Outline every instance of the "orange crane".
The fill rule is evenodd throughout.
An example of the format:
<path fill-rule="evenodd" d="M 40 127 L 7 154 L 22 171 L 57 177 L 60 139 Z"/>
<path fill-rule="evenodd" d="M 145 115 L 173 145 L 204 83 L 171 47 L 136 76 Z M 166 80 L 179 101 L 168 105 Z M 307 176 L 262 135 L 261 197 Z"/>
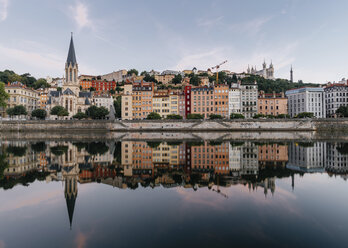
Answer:
<path fill-rule="evenodd" d="M 227 60 L 223 62 L 218 65 L 215 66 L 211 68 L 212 70 L 216 69 L 216 84 L 218 84 L 218 78 L 219 80 L 218 75 L 218 74 L 220 66 L 221 66 L 228 62 Z"/>

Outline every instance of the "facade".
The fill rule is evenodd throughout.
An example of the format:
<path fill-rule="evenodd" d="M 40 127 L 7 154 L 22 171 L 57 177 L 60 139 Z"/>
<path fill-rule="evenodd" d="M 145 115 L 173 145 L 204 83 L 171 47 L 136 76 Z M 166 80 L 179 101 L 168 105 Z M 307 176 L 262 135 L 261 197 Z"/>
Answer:
<path fill-rule="evenodd" d="M 107 92 L 111 90 L 115 90 L 116 86 L 116 82 L 115 81 L 97 80 L 84 80 L 79 82 L 82 89 L 89 90 L 90 88 L 94 88 L 96 92 Z"/>
<path fill-rule="evenodd" d="M 215 101 L 214 108 L 214 114 L 220 115 L 224 118 L 229 118 L 229 86 L 227 85 L 219 84 L 221 85 L 216 85 L 214 88 L 214 97 Z"/>
<path fill-rule="evenodd" d="M 241 113 L 241 92 L 240 85 L 238 84 L 233 84 L 229 90 L 229 102 L 228 100 L 229 107 L 229 111 L 228 115 L 230 116 L 233 113 Z"/>
<path fill-rule="evenodd" d="M 146 119 L 148 115 L 153 111 L 153 102 L 154 90 L 153 83 L 150 83 L 142 81 L 135 81 L 137 82 L 129 83 L 125 84 L 124 89 L 122 96 L 122 120 L 137 120 Z"/>
<path fill-rule="evenodd" d="M 324 89 L 315 87 L 302 87 L 304 88 L 294 89 L 286 91 L 286 95 L 288 99 L 288 110 L 290 117 L 294 117 L 300 113 L 304 112 L 308 112 L 313 113 L 316 118 L 326 118 L 326 111 L 325 102 Z"/>
<path fill-rule="evenodd" d="M 327 154 L 325 163 L 325 167 L 326 171 L 330 173 L 341 174 L 347 174 L 348 172 L 348 154 L 347 154 L 343 152 L 345 144 L 329 143 L 327 143 Z"/>
<path fill-rule="evenodd" d="M 250 175 L 255 176 L 258 174 L 258 168 L 259 170 L 258 161 L 258 146 L 255 144 L 251 142 L 244 142 L 246 143 L 242 146 L 241 153 L 241 175 L 250 176 Z"/>
<path fill-rule="evenodd" d="M 214 110 L 214 88 L 212 87 L 193 87 L 191 90 L 191 94 L 190 98 L 191 102 L 190 104 L 191 108 L 191 114 L 199 114 L 203 115 L 205 119 L 209 118 L 210 115 L 215 113 Z"/>
<path fill-rule="evenodd" d="M 165 75 L 155 75 L 154 78 L 159 82 L 161 82 L 166 85 L 166 84 L 170 84 L 174 78 L 176 76 L 173 74 L 167 74 Z"/>
<path fill-rule="evenodd" d="M 29 115 L 33 110 L 34 110 L 40 107 L 39 101 L 40 99 L 39 92 L 35 90 L 26 87 L 26 86 L 19 82 L 14 82 L 6 85 L 5 86 L 5 90 L 9 95 L 8 101 L 7 108 L 11 108 L 17 105 L 23 105 L 26 109 Z M 1 116 L 6 116 L 6 109 L 4 109 L 1 114 Z"/>
<path fill-rule="evenodd" d="M 101 80 L 121 82 L 125 80 L 127 77 L 127 70 L 123 70 L 125 69 L 117 71 L 116 71 L 106 74 L 102 76 L 101 75 Z"/>
<path fill-rule="evenodd" d="M 258 70 L 257 71 L 256 66 L 251 68 L 248 66 L 247 72 L 248 74 L 257 75 L 263 77 L 267 79 L 274 79 L 274 70 L 273 63 L 270 64 L 269 68 L 267 68 L 267 65 L 265 61 L 262 66 L 263 68 L 262 70 Z"/>
<path fill-rule="evenodd" d="M 291 143 L 288 149 L 289 157 L 289 161 L 286 167 L 289 169 L 297 171 L 309 173 L 316 172 L 324 172 L 324 167 L 326 155 L 326 142 L 317 142 L 315 143 Z"/>
<path fill-rule="evenodd" d="M 109 112 L 108 119 L 114 119 L 115 115 L 114 101 L 113 97 L 109 94 L 94 94 L 92 100 L 92 105 L 94 105 L 98 107 L 102 107 L 106 108 Z"/>
<path fill-rule="evenodd" d="M 258 113 L 258 87 L 256 82 L 253 83 L 247 84 L 243 84 L 240 86 L 241 92 L 241 112 L 245 117 L 246 118 L 251 118 Z"/>
<path fill-rule="evenodd" d="M 335 84 L 337 83 L 329 83 L 324 89 L 325 99 L 326 111 L 326 115 L 328 118 L 331 117 L 336 117 L 336 110 L 341 106 L 348 106 L 348 81 L 342 80 L 342 82 Z"/>
<path fill-rule="evenodd" d="M 258 99 L 258 114 L 269 115 L 278 116 L 276 115 L 284 114 L 288 114 L 288 109 L 287 107 L 288 101 L 284 94 L 285 93 L 278 93 L 272 92 L 274 93 L 267 94 L 263 92 L 260 92 Z"/>
<path fill-rule="evenodd" d="M 67 109 L 69 113 L 67 119 L 71 119 L 76 113 L 80 112 L 84 112 L 91 106 L 92 96 L 91 92 L 86 92 L 80 91 L 80 87 L 78 79 L 78 66 L 76 58 L 73 40 L 73 36 L 71 38 L 67 60 L 65 66 L 65 80 L 63 84 L 62 91 L 50 91 L 49 94 L 47 108 L 46 107 L 48 114 L 52 108 L 56 106 L 61 106 Z M 54 116 L 50 118 L 55 118 Z"/>
<path fill-rule="evenodd" d="M 288 146 L 284 144 L 266 144 L 258 147 L 259 153 L 258 157 L 260 166 L 268 166 L 266 165 L 275 166 L 280 166 L 285 167 L 287 162 L 288 162 Z"/>

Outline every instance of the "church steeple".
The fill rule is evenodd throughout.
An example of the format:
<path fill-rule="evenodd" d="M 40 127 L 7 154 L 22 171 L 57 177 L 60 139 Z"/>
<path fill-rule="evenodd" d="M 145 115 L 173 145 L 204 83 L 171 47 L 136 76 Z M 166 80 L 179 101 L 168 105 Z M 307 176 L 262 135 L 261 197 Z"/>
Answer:
<path fill-rule="evenodd" d="M 69 65 L 71 64 L 73 67 L 76 63 L 77 64 L 75 52 L 73 40 L 73 33 L 71 33 L 71 37 L 69 49 L 67 60 L 66 62 L 68 66 Z"/>

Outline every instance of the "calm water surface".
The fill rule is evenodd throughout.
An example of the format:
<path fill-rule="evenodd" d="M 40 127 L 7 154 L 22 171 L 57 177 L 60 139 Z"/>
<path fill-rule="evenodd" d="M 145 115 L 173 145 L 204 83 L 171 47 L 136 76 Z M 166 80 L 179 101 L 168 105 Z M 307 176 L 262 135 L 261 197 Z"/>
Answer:
<path fill-rule="evenodd" d="M 194 247 L 348 247 L 348 143 L 318 142 L 281 143 L 221 142 L 196 141 L 192 142 L 135 142 L 131 141 L 117 142 L 46 142 L 2 141 L 0 151 L 0 247 Z"/>

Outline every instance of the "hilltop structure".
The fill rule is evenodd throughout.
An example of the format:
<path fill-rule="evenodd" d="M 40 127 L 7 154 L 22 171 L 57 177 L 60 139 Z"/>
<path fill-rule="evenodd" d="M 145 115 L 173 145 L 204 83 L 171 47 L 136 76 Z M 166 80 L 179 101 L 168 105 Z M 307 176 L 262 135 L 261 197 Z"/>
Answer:
<path fill-rule="evenodd" d="M 274 74 L 274 67 L 272 61 L 269 67 L 267 69 L 267 65 L 265 61 L 264 61 L 263 65 L 263 69 L 261 70 L 257 70 L 256 67 L 257 66 L 249 68 L 251 67 L 248 66 L 247 73 L 252 75 L 256 75 L 264 77 L 266 79 L 275 79 Z"/>

